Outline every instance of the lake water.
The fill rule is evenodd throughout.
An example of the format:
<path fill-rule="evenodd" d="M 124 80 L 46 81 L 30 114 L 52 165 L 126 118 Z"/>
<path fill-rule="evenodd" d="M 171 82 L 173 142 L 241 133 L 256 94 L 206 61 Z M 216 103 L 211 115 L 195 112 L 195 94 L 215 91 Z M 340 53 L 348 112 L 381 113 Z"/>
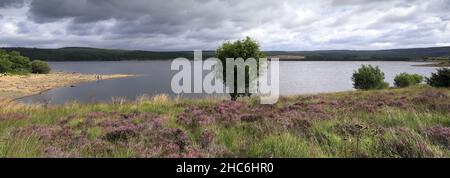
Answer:
<path fill-rule="evenodd" d="M 78 84 L 74 87 L 69 87 L 53 89 L 41 94 L 20 99 L 20 101 L 27 103 L 46 102 L 46 103 L 59 104 L 75 100 L 82 103 L 111 101 L 111 97 L 120 96 L 132 100 L 136 97 L 144 94 L 148 95 L 167 94 L 175 96 L 171 89 L 171 81 L 172 77 L 177 71 L 170 71 L 171 60 L 160 61 L 143 61 L 85 62 L 49 62 L 54 71 L 107 74 L 132 74 L 139 75 L 136 77 L 107 80 Z M 426 76 L 430 76 L 431 72 L 435 72 L 437 68 L 429 67 L 415 67 L 411 65 L 422 63 L 407 62 L 324 62 L 280 61 L 280 91 L 281 95 L 305 94 L 331 92 L 352 90 L 352 84 L 351 77 L 353 72 L 363 64 L 369 64 L 380 67 L 385 74 L 386 81 L 393 85 L 393 80 L 396 75 L 403 72 L 420 74 Z M 204 95 L 183 94 L 184 97 L 199 97 Z"/>

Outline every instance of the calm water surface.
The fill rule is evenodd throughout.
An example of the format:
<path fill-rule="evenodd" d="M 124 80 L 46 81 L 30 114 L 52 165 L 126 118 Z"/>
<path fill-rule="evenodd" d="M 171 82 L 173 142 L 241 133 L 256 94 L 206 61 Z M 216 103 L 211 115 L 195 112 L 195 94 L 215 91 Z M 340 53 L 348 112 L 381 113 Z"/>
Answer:
<path fill-rule="evenodd" d="M 174 95 L 171 89 L 171 81 L 172 77 L 177 71 L 170 71 L 171 61 L 166 60 L 162 61 L 142 61 L 86 62 L 51 62 L 52 70 L 57 71 L 87 73 L 110 74 L 135 74 L 139 76 L 135 77 L 100 81 L 78 84 L 74 87 L 69 87 L 53 89 L 39 95 L 31 96 L 19 100 L 26 103 L 47 102 L 45 103 L 59 104 L 75 100 L 82 103 L 111 101 L 112 96 L 120 96 L 132 100 L 136 97 L 144 94 L 149 95 L 165 94 Z M 426 76 L 430 76 L 431 72 L 437 71 L 434 67 L 414 67 L 415 62 L 311 62 L 289 61 L 280 61 L 280 94 L 285 95 L 304 94 L 330 92 L 352 90 L 352 85 L 351 76 L 354 71 L 363 64 L 368 64 L 379 66 L 385 74 L 386 79 L 392 86 L 394 77 L 398 74 L 403 72 L 420 74 Z M 204 95 L 183 94 L 184 97 L 199 97 Z"/>

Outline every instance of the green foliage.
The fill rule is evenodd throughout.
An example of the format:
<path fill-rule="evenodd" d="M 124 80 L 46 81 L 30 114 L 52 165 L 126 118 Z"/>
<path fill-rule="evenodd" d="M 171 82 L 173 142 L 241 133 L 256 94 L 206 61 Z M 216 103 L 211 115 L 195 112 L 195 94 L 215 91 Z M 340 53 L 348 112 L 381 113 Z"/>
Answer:
<path fill-rule="evenodd" d="M 20 72 L 29 71 L 31 70 L 30 59 L 26 57 L 22 56 L 21 55 L 19 52 L 13 51 L 9 53 L 9 61 L 13 63 L 13 64 L 11 67 L 12 71 Z"/>
<path fill-rule="evenodd" d="M 33 71 L 35 72 L 33 73 L 47 73 L 51 70 L 48 64 L 42 61 L 32 62 L 29 61 L 31 60 L 27 57 L 22 56 L 19 52 L 13 51 L 9 52 L 2 50 L 0 50 L 0 73 L 6 73 L 23 74 L 27 74 Z"/>
<path fill-rule="evenodd" d="M 363 66 L 356 71 L 355 71 L 352 77 L 353 84 L 355 89 L 362 89 L 366 90 L 371 89 L 379 89 L 388 88 L 389 84 L 388 83 L 384 81 L 384 73 L 380 70 L 378 66 L 374 67 L 370 65 L 366 66 L 367 65 L 361 65 Z"/>
<path fill-rule="evenodd" d="M 48 74 L 49 73 L 51 69 L 48 63 L 43 61 L 38 60 L 34 60 L 31 64 L 32 73 L 44 74 Z"/>
<path fill-rule="evenodd" d="M 258 70 L 260 66 L 259 59 L 265 57 L 265 53 L 261 52 L 259 44 L 255 41 L 249 37 L 245 38 L 247 39 L 242 40 L 238 40 L 234 42 L 226 42 L 219 46 L 216 52 L 216 56 L 222 63 L 223 67 L 223 71 L 222 78 L 226 86 L 230 86 L 231 85 L 235 87 L 232 93 L 230 93 L 232 100 L 236 100 L 238 97 L 247 96 L 251 96 L 250 89 L 252 84 L 256 78 L 249 78 L 251 72 L 254 72 Z M 232 58 L 234 59 L 241 58 L 245 61 L 250 58 L 256 59 L 257 63 L 257 69 L 253 69 L 248 66 L 245 66 L 245 88 L 245 93 L 238 93 L 237 90 L 238 89 L 237 82 L 237 72 L 238 67 L 244 67 L 244 66 L 234 66 L 234 85 L 230 82 L 231 80 L 226 78 L 226 67 L 227 69 L 226 60 L 228 58 Z"/>
<path fill-rule="evenodd" d="M 437 73 L 432 73 L 431 77 L 426 79 L 427 84 L 428 84 L 434 87 L 450 87 L 450 68 L 442 68 L 437 70 Z"/>
<path fill-rule="evenodd" d="M 402 73 L 398 75 L 397 75 L 394 80 L 394 83 L 396 87 L 401 88 L 410 86 L 418 84 L 422 82 L 424 77 L 418 74 L 414 74 Z"/>
<path fill-rule="evenodd" d="M 11 67 L 13 64 L 13 63 L 6 59 L 0 58 L 0 73 L 6 73 L 11 71 Z"/>

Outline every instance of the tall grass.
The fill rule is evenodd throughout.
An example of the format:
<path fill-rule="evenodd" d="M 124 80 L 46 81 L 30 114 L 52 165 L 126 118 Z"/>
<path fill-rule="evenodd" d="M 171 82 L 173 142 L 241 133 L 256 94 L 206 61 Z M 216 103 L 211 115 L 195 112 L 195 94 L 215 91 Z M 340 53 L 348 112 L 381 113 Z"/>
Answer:
<path fill-rule="evenodd" d="M 165 94 L 153 97 L 141 96 L 134 101 L 128 101 L 123 98 L 114 98 L 111 103 L 82 104 L 74 102 L 61 105 L 28 105 L 6 101 L 0 101 L 0 157 L 273 157 L 277 158 L 292 157 L 450 157 L 450 89 L 438 89 L 425 86 L 416 86 L 411 88 L 368 91 L 344 92 L 316 95 L 282 97 L 276 105 L 271 106 L 259 105 L 257 98 L 244 99 L 234 102 L 219 97 L 198 99 L 171 98 Z"/>

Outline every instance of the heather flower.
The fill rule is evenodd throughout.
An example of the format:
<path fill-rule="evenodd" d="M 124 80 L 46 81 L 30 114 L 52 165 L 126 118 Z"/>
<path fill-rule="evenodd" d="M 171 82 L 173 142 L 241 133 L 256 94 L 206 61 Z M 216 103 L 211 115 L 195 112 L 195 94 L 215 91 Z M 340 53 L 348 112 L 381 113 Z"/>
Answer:
<path fill-rule="evenodd" d="M 413 131 L 401 128 L 393 129 L 390 134 L 394 137 L 388 139 L 382 138 L 381 140 L 382 146 L 381 150 L 395 157 L 399 156 L 403 158 L 416 158 L 431 157 L 435 157 L 436 155 L 428 146 L 426 141 L 419 135 Z"/>
<path fill-rule="evenodd" d="M 206 129 L 200 134 L 199 142 L 202 148 L 208 148 L 213 142 L 214 144 L 215 138 L 215 133 Z"/>
<path fill-rule="evenodd" d="M 109 128 L 109 132 L 108 130 L 105 136 L 107 140 L 111 142 L 120 141 L 125 141 L 132 137 L 136 136 L 138 131 L 139 127 L 138 127 L 134 125 L 131 124 L 127 125 L 122 125 L 115 128 Z"/>
<path fill-rule="evenodd" d="M 200 158 L 205 157 L 205 153 L 198 149 L 190 146 L 189 146 L 185 148 L 184 152 L 180 153 L 179 156 L 179 157 L 184 158 Z"/>
<path fill-rule="evenodd" d="M 92 154 L 95 155 L 110 155 L 114 151 L 114 147 L 111 143 L 101 139 L 96 139 L 91 141 L 90 140 L 89 144 L 85 144 L 84 147 L 86 149 Z"/>
<path fill-rule="evenodd" d="M 145 118 L 143 124 L 142 122 L 142 126 L 146 129 L 160 129 L 164 126 L 166 119 L 159 117 L 156 117 L 152 118 Z"/>
<path fill-rule="evenodd" d="M 246 115 L 242 115 L 240 119 L 241 121 L 246 122 L 254 122 L 261 119 L 263 117 L 253 114 L 244 114 Z"/>
<path fill-rule="evenodd" d="M 197 107 L 188 107 L 185 111 L 185 112 L 179 115 L 177 119 L 177 122 L 180 124 L 191 127 L 196 127 L 200 126 L 209 125 L 213 123 L 214 121 L 214 119 L 210 116 L 204 112 L 204 111 Z"/>
<path fill-rule="evenodd" d="M 61 148 L 53 146 L 48 146 L 50 147 L 45 148 L 44 153 L 45 153 L 45 157 L 54 158 L 66 158 L 77 157 L 81 157 L 78 154 L 66 152 L 61 149 Z"/>
<path fill-rule="evenodd" d="M 427 104 L 433 103 L 437 100 L 441 99 L 445 100 L 450 98 L 446 93 L 438 91 L 427 91 L 423 92 L 417 96 L 413 98 L 414 103 L 415 102 Z"/>
<path fill-rule="evenodd" d="M 178 128 L 166 128 L 168 129 L 163 129 L 160 134 L 162 143 L 173 143 L 178 146 L 178 147 L 182 152 L 186 146 L 190 144 L 190 141 L 188 137 L 184 131 Z"/>
<path fill-rule="evenodd" d="M 427 131 L 425 131 L 428 137 L 435 142 L 439 143 L 445 146 L 449 149 L 450 149 L 450 128 L 448 127 L 438 126 L 434 126 L 436 127 L 432 127 L 425 130 Z"/>
<path fill-rule="evenodd" d="M 48 141 L 52 139 L 54 135 L 55 129 L 51 127 L 47 126 L 37 125 L 32 125 L 32 126 L 16 130 L 15 133 L 15 134 L 20 135 L 27 135 L 27 136 L 31 135 L 35 135 L 40 138 L 39 139 Z"/>

